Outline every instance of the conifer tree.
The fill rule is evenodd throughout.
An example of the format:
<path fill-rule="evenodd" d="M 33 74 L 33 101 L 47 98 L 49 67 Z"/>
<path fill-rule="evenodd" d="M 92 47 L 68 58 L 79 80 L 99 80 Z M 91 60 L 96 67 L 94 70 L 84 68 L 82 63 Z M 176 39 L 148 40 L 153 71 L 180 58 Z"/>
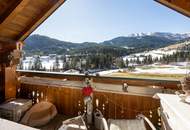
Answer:
<path fill-rule="evenodd" d="M 34 63 L 32 69 L 35 70 L 41 70 L 42 68 L 42 62 L 41 64 L 40 56 L 38 56 L 34 59 Z"/>

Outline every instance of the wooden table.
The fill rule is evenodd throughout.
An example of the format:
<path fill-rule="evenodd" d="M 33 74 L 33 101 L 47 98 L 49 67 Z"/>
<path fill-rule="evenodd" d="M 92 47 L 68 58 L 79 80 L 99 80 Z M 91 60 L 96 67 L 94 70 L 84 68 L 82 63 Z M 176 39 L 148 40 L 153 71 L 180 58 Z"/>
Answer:
<path fill-rule="evenodd" d="M 160 99 L 161 105 L 161 109 L 162 125 L 164 130 L 190 130 L 190 104 L 187 104 L 181 101 L 179 100 L 181 100 L 178 95 L 166 94 L 157 94 L 157 95 Z"/>

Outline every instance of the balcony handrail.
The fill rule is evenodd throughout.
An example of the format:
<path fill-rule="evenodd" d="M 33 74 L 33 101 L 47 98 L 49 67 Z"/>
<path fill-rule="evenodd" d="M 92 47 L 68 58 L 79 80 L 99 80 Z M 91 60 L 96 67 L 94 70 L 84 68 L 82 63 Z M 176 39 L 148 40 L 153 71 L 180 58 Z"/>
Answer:
<path fill-rule="evenodd" d="M 97 76 L 92 74 L 84 75 L 86 74 L 68 74 L 61 72 L 57 72 L 41 71 L 25 70 L 15 70 L 18 72 L 23 73 L 27 73 L 42 74 L 47 74 L 46 76 L 47 78 L 49 73 L 51 75 L 55 75 L 70 76 L 74 76 L 78 77 L 78 76 L 86 78 L 84 77 L 90 77 L 94 78 L 92 77 L 104 78 L 108 78 L 122 80 L 129 80 L 127 79 L 132 80 L 145 80 L 150 81 L 148 80 L 153 81 L 159 81 L 174 82 L 180 82 L 180 80 L 176 79 L 161 79 L 145 78 L 138 78 L 122 77 L 107 76 L 103 76 L 101 75 Z"/>
<path fill-rule="evenodd" d="M 154 88 L 158 88 L 166 90 L 175 90 L 175 91 L 180 89 L 181 85 L 180 81 L 178 80 L 160 79 L 149 79 L 137 78 L 121 77 L 103 76 L 96 76 L 91 74 L 87 75 L 83 74 L 67 74 L 59 72 L 51 72 L 37 71 L 33 71 L 17 70 L 18 75 L 21 76 L 30 77 L 49 78 L 59 80 L 59 79 L 63 80 L 64 79 L 70 81 L 85 81 L 86 77 L 90 79 L 92 83 L 97 83 L 95 84 L 102 83 L 113 85 L 121 85 L 121 86 L 127 83 L 130 86 L 147 87 Z"/>

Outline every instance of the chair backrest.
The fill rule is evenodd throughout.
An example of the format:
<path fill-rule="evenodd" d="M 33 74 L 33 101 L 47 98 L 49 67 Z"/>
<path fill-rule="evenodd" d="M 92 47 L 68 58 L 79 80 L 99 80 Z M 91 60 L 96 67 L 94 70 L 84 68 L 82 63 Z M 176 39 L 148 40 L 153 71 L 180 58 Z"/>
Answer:
<path fill-rule="evenodd" d="M 109 119 L 108 122 L 109 126 L 109 130 L 146 130 L 145 124 L 143 119 Z"/>
<path fill-rule="evenodd" d="M 156 130 L 155 126 L 154 126 L 150 120 L 145 116 L 141 114 L 137 115 L 137 118 L 145 120 L 148 124 L 152 130 Z"/>
<path fill-rule="evenodd" d="M 108 128 L 108 124 L 105 118 L 102 118 L 103 129 L 106 130 L 110 130 Z"/>

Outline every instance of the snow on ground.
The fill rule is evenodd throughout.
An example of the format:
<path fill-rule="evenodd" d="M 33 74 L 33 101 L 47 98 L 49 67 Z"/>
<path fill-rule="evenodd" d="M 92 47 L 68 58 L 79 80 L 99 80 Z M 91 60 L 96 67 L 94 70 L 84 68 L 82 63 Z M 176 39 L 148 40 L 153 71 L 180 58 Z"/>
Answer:
<path fill-rule="evenodd" d="M 48 70 L 52 69 L 55 63 L 55 60 L 40 60 L 42 61 L 41 64 L 42 62 L 42 67 L 47 69 Z M 26 70 L 28 70 L 31 63 L 31 66 L 34 61 L 34 60 L 31 59 L 29 60 L 24 60 L 23 63 L 23 68 Z M 59 62 L 59 66 L 60 70 L 63 65 L 63 63 L 61 62 Z"/>
<path fill-rule="evenodd" d="M 152 74 L 150 73 L 155 74 L 155 73 L 158 74 L 185 74 L 190 73 L 189 66 L 190 68 L 190 63 L 188 62 L 178 62 L 176 63 L 172 63 L 168 65 L 160 64 L 155 64 L 157 63 L 150 65 L 140 66 L 136 66 L 136 68 L 134 72 L 130 72 L 133 73 L 147 73 Z M 42 63 L 42 66 L 46 68 L 48 71 L 48 69 L 52 69 L 53 67 L 54 62 L 55 64 L 55 60 L 51 60 L 47 61 L 45 59 Z M 115 70 L 110 70 L 98 72 L 99 75 L 106 75 L 120 71 L 124 70 L 122 69 L 113 69 Z M 30 58 L 28 58 L 28 59 L 24 61 L 23 66 L 24 64 L 24 69 L 26 70 L 28 69 L 30 62 L 28 61 L 32 59 Z M 71 71 L 66 72 L 64 73 L 68 73 L 79 74 L 79 72 Z M 62 63 L 61 62 L 59 67 L 62 67 Z M 146 68 L 143 68 L 144 67 Z"/>
<path fill-rule="evenodd" d="M 172 63 L 167 65 L 163 64 L 158 64 L 160 65 L 156 64 L 148 65 L 140 66 L 136 66 L 135 70 L 132 72 L 130 71 L 129 73 L 134 73 L 139 74 L 137 73 L 142 74 L 140 73 L 144 74 L 146 73 L 149 74 L 186 74 L 190 73 L 190 69 L 189 68 L 190 66 L 188 62 L 180 62 L 176 63 Z M 128 70 L 126 69 L 116 69 L 114 70 L 110 70 L 99 72 L 100 75 L 106 75 L 114 73 L 125 70 Z"/>
<path fill-rule="evenodd" d="M 123 59 L 125 62 L 127 58 L 129 60 L 133 59 L 131 60 L 136 59 L 137 59 L 138 56 L 140 61 L 141 61 L 146 57 L 144 56 L 148 56 L 151 55 L 153 59 L 158 58 L 164 57 L 162 56 L 165 55 L 170 55 L 177 51 L 178 50 L 173 49 L 175 50 L 167 50 L 162 48 L 160 49 L 149 51 L 147 51 L 139 53 L 133 54 L 123 57 Z"/>
<path fill-rule="evenodd" d="M 139 68 L 136 68 L 134 72 L 130 72 L 133 73 L 142 73 L 157 74 L 186 74 L 190 72 L 189 70 L 177 68 L 175 67 L 171 68 L 160 68 L 148 69 L 144 70 Z"/>
<path fill-rule="evenodd" d="M 146 70 L 145 68 L 144 70 L 139 68 L 135 68 L 137 69 L 136 73 L 150 73 L 165 74 L 186 74 L 190 73 L 189 66 L 190 68 L 189 62 L 177 62 L 175 63 L 176 62 L 166 65 L 162 64 L 164 65 L 160 64 L 162 65 L 156 65 L 154 64 L 150 66 L 154 67 Z"/>
<path fill-rule="evenodd" d="M 106 75 L 116 72 L 124 70 L 122 69 L 113 69 L 115 70 L 110 70 L 98 72 L 98 73 L 101 77 L 102 75 Z"/>
<path fill-rule="evenodd" d="M 80 72 L 76 70 L 72 69 L 69 70 L 62 73 L 67 74 L 80 74 Z"/>
<path fill-rule="evenodd" d="M 189 44 L 190 44 L 190 41 L 186 41 L 181 43 L 171 45 L 166 47 L 157 49 L 155 50 L 147 51 L 139 53 L 129 55 L 124 57 L 123 60 L 125 61 L 126 59 L 130 60 L 132 59 L 136 59 L 138 56 L 141 61 L 143 60 L 145 56 L 151 55 L 153 58 L 153 59 L 157 57 L 158 58 L 164 57 L 162 56 L 165 55 L 171 55 L 178 50 L 178 49 L 183 47 Z"/>

